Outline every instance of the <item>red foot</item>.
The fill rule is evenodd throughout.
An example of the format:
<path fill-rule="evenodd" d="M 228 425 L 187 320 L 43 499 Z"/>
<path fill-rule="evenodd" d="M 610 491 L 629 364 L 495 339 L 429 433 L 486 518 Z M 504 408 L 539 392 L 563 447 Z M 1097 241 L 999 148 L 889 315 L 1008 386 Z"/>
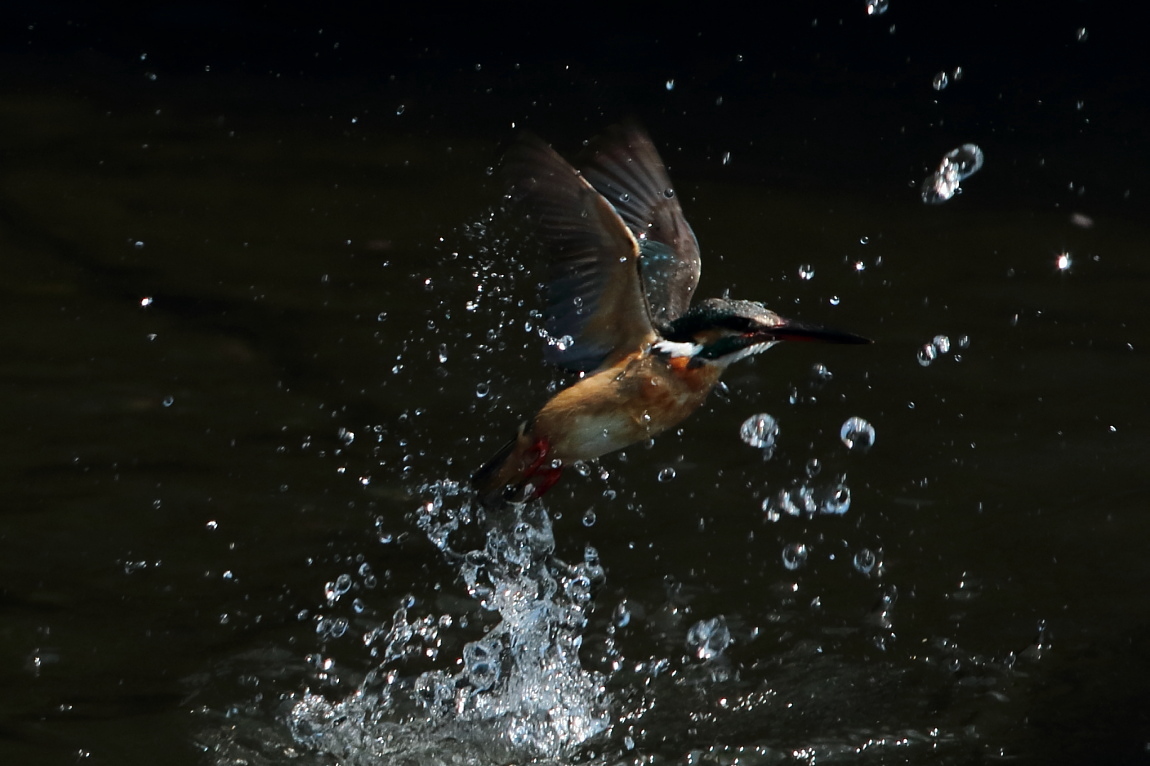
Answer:
<path fill-rule="evenodd" d="M 562 473 L 563 466 L 553 467 L 547 459 L 550 451 L 550 444 L 546 439 L 540 438 L 535 442 L 529 455 L 534 457 L 524 472 L 525 479 L 524 483 L 530 482 L 532 489 L 527 501 L 537 499 L 547 492 L 559 479 Z"/>

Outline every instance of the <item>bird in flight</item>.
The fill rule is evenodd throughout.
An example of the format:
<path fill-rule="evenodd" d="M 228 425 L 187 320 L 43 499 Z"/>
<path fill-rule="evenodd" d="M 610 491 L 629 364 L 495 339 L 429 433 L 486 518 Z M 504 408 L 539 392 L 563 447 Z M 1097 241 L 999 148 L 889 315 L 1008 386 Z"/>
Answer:
<path fill-rule="evenodd" d="M 581 374 L 574 384 L 557 392 L 471 479 L 479 502 L 490 509 L 538 498 L 554 485 L 565 466 L 616 451 L 677 426 L 701 405 L 728 365 L 764 351 L 785 339 L 855 344 L 871 342 L 859 336 L 783 318 L 758 302 L 713 298 L 690 305 L 700 274 L 700 250 L 658 153 L 644 131 L 633 123 L 612 127 L 596 145 L 579 172 L 541 139 L 525 135 L 510 149 L 504 161 L 512 203 L 525 211 L 551 261 L 546 303 L 547 362 Z"/>

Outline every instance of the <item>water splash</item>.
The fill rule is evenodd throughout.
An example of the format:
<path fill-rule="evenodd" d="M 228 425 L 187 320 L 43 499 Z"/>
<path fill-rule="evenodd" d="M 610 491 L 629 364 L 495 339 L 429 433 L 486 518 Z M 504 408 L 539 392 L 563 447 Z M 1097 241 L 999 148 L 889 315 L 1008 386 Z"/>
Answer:
<path fill-rule="evenodd" d="M 443 482 L 417 490 L 427 497 L 414 519 L 445 565 L 445 574 L 409 568 L 399 542 L 411 533 L 401 516 L 382 510 L 377 522 L 379 579 L 407 588 L 404 577 L 433 578 L 434 602 L 407 601 L 383 620 L 350 603 L 377 579 L 368 567 L 352 583 L 332 572 L 324 616 L 301 613 L 300 620 L 315 621 L 319 640 L 339 640 L 346 651 L 360 637 L 373 667 L 367 676 L 343 666 L 343 658 L 309 654 L 305 692 L 271 694 L 266 685 L 246 716 L 230 708 L 205 742 L 221 764 L 285 762 L 357 764 L 634 763 L 710 763 L 855 760 L 862 749 L 900 754 L 914 746 L 931 753 L 949 738 L 969 748 L 969 736 L 941 734 L 922 735 L 902 723 L 910 715 L 899 708 L 874 712 L 910 688 L 899 665 L 867 662 L 862 667 L 805 640 L 820 625 L 798 610 L 793 591 L 769 586 L 787 578 L 819 594 L 819 570 L 838 555 L 841 574 L 868 586 L 863 610 L 882 592 L 875 617 L 857 617 L 856 637 L 831 641 L 897 651 L 892 619 L 896 587 L 883 578 L 882 550 L 869 539 L 834 545 L 802 530 L 809 523 L 846 530 L 840 519 L 820 515 L 847 512 L 850 494 L 831 454 L 825 462 L 773 463 L 772 484 L 781 471 L 797 470 L 775 505 L 796 518 L 772 528 L 769 556 L 746 571 L 745 582 L 767 585 L 756 604 L 714 619 L 690 601 L 694 583 L 654 592 L 637 583 L 618 587 L 588 627 L 591 594 L 604 575 L 592 549 L 574 567 L 556 559 L 550 518 L 543 507 L 516 508 L 485 526 L 458 486 Z M 387 382 L 393 392 L 426 392 L 425 370 L 453 380 L 475 422 L 508 408 L 504 395 L 511 388 L 496 359 L 537 353 L 538 338 L 559 347 L 571 339 L 549 337 L 537 311 L 523 324 L 523 301 L 512 288 L 531 273 L 483 220 L 471 227 L 459 260 L 471 268 L 471 279 L 411 278 L 411 284 L 429 304 L 426 323 L 387 349 L 398 370 Z M 474 434 L 453 424 L 449 435 L 434 434 L 415 407 L 373 436 L 360 427 L 350 451 L 378 440 L 369 462 L 379 469 L 370 496 L 379 498 L 392 483 L 412 491 L 421 480 L 444 475 Z M 624 511 L 609 485 L 601 502 L 568 511 L 567 534 L 582 535 L 607 510 Z M 279 678 L 293 651 L 286 649 L 267 676 Z M 606 467 L 575 466 L 577 473 L 609 478 Z M 827 385 L 830 372 L 816 367 L 810 385 Z M 382 311 L 378 319 L 394 328 L 402 317 Z M 651 550 L 638 533 L 630 550 Z M 815 268 L 804 264 L 799 279 L 811 280 Z M 457 337 L 475 337 L 475 348 L 458 345 Z M 835 683 L 850 691 L 826 693 Z M 331 613 L 340 606 L 351 619 Z"/>
<path fill-rule="evenodd" d="M 389 623 L 365 633 L 364 644 L 379 648 L 381 660 L 349 697 L 333 702 L 311 691 L 300 695 L 287 718 L 295 744 L 347 764 L 375 764 L 399 756 L 421 764 L 565 757 L 610 726 L 611 705 L 604 674 L 582 669 L 579 656 L 593 586 L 605 579 L 596 551 L 588 546 L 583 561 L 571 566 L 554 557 L 555 543 L 549 516 L 543 505 L 518 506 L 488 519 L 483 547 L 458 552 L 451 541 L 463 528 L 478 525 L 461 487 L 444 481 L 428 489 L 435 496 L 420 509 L 417 522 L 428 538 L 457 566 L 466 589 L 481 609 L 498 616 L 498 622 L 480 638 L 466 643 L 450 669 L 432 669 L 413 677 L 402 673 L 405 658 L 435 656 L 426 649 L 441 646 L 452 618 L 414 617 L 402 606 Z"/>

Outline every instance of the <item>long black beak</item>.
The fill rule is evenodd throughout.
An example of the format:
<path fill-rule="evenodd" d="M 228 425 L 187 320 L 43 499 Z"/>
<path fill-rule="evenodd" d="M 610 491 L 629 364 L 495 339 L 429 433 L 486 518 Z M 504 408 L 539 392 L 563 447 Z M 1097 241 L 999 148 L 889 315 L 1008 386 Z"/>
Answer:
<path fill-rule="evenodd" d="M 787 319 L 783 319 L 781 324 L 771 328 L 767 333 L 777 340 L 796 341 L 819 342 L 845 344 L 871 344 L 872 340 L 858 335 L 831 329 L 818 325 Z"/>

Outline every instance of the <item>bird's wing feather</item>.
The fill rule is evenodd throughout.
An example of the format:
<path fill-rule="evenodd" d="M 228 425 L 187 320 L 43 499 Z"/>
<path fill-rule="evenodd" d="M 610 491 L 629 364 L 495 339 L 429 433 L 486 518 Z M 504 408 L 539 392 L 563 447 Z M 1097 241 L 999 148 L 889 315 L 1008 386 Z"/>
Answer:
<path fill-rule="evenodd" d="M 589 371 L 610 363 L 653 339 L 653 329 L 640 280 L 638 242 L 614 208 L 588 181 L 543 141 L 527 135 L 508 151 L 503 168 L 512 183 L 512 199 L 523 203 L 537 226 L 538 236 L 551 255 L 551 271 L 547 299 L 547 330 L 551 338 L 546 354 L 549 362 L 577 371 Z"/>
<path fill-rule="evenodd" d="M 613 205 L 638 242 L 643 289 L 647 299 L 653 324 L 659 328 L 666 327 L 687 310 L 700 276 L 700 254 L 696 237 L 686 221 L 661 159 L 646 133 L 634 123 L 627 123 L 610 129 L 593 148 L 593 152 L 583 171 L 589 183 Z"/>

